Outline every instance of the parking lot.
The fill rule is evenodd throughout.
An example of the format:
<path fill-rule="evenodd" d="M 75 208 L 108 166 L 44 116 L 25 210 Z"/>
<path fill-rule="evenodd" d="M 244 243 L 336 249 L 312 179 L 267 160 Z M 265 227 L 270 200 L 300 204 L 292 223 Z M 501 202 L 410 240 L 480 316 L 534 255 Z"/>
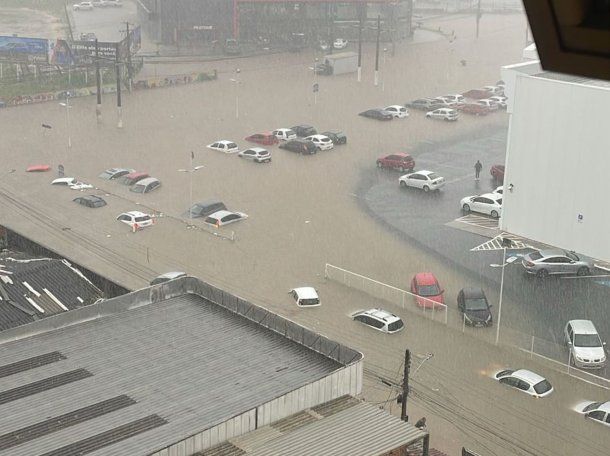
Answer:
<path fill-rule="evenodd" d="M 481 342 L 467 336 L 452 341 L 441 338 L 436 330 L 417 318 L 393 341 L 358 330 L 346 315 L 364 307 L 384 304 L 323 280 L 324 263 L 332 263 L 404 287 L 416 271 L 432 270 L 441 278 L 450 298 L 478 273 L 485 284 L 484 274 L 454 259 L 449 261 L 409 234 L 410 239 L 378 222 L 401 205 L 410 209 L 399 217 L 407 232 L 434 237 L 442 249 L 461 252 L 465 258 L 483 253 L 468 250 L 481 242 L 480 235 L 444 236 L 429 229 L 460 217 L 458 198 L 478 192 L 473 179 L 473 156 L 486 155 L 485 166 L 499 159 L 502 139 L 486 139 L 488 132 L 506 129 L 507 115 L 500 113 L 480 118 L 464 116 L 456 123 L 429 120 L 419 111 L 406 119 L 380 122 L 356 116 L 364 109 L 398 103 L 422 96 L 463 91 L 499 80 L 498 66 L 519 59 L 521 47 L 517 40 L 498 51 L 497 43 L 522 33 L 522 18 L 505 19 L 505 29 L 483 30 L 491 39 L 459 44 L 451 51 L 443 41 L 399 48 L 395 57 L 387 59 L 384 89 L 372 87 L 371 49 L 367 49 L 363 82 L 358 83 L 352 75 L 316 79 L 321 88 L 315 103 L 311 89 L 315 77 L 309 69 L 313 55 L 290 56 L 285 66 L 277 56 L 240 62 L 239 83 L 235 83 L 234 63 L 225 63 L 218 82 L 124 95 L 124 128 L 118 131 L 112 96 L 104 96 L 102 124 L 96 123 L 94 98 L 73 99 L 70 115 L 71 148 L 67 147 L 66 109 L 53 103 L 6 110 L 0 130 L 6 139 L 0 212 L 7 225 L 66 254 L 69 258 L 129 287 L 144 286 L 156 273 L 180 269 L 364 350 L 375 373 L 399 371 L 401 354 L 407 344 L 422 353 L 433 350 L 439 356 L 422 382 L 443 376 L 441 390 L 425 389 L 426 403 L 437 395 L 452 404 L 447 416 L 481 414 L 461 432 L 496 454 L 556 454 L 567 445 L 583 450 L 582 454 L 596 454 L 608 437 L 568 410 L 572 382 L 551 405 L 539 409 L 524 401 L 508 401 L 494 411 L 496 387 L 481 370 L 504 366 L 510 357 L 494 349 L 465 368 L 451 354 L 450 345 L 459 346 L 461 354 Z M 271 147 L 273 162 L 258 164 L 204 148 L 220 138 L 235 141 L 243 148 L 247 145 L 242 139 L 249 134 L 308 122 L 320 130 L 337 128 L 348 134 L 348 144 L 307 157 Z M 413 153 L 418 169 L 432 165 L 448 179 L 447 190 L 436 196 L 398 188 L 398 174 L 376 169 L 375 161 L 378 156 L 400 151 Z M 234 242 L 207 231 L 189 229 L 178 217 L 189 207 L 191 184 L 194 202 L 218 196 L 229 208 L 247 213 L 250 218 L 217 231 L 235 234 Z M 80 192 L 50 186 L 51 173 L 24 174 L 27 165 L 42 162 L 65 166 L 65 172 L 97 186 L 109 205 L 96 210 L 78 206 L 71 201 Z M 151 194 L 135 194 L 119 184 L 96 178 L 104 169 L 119 166 L 133 168 L 161 179 L 162 187 Z M 319 287 L 324 305 L 305 314 L 288 300 L 287 290 L 303 284 Z M 135 233 L 114 219 L 121 212 L 137 209 L 161 215 L 154 226 Z M 506 322 L 547 322 L 547 311 L 541 307 L 526 315 L 511 295 L 505 296 Z M 436 145 L 467 138 L 480 139 L 480 150 L 437 156 Z M 535 445 L 557 406 L 567 414 L 556 421 L 570 429 L 545 434 L 543 449 Z M 579 282 L 557 281 L 556 292 L 577 299 L 581 293 L 596 293 Z M 385 212 L 376 218 L 363 209 L 363 202 L 381 201 Z M 203 164 L 205 168 L 188 175 L 177 170 Z M 497 250 L 482 260 L 477 265 L 499 261 Z M 603 395 L 585 386 L 582 393 L 597 399 Z M 517 277 L 507 269 L 507 281 L 519 288 Z M 496 303 L 499 289 L 490 287 L 488 297 Z M 557 309 L 558 319 L 569 317 L 569 309 Z M 474 63 L 475 69 L 458 64 L 463 57 Z M 469 388 L 473 382 L 486 393 L 478 395 Z M 492 185 L 482 178 L 479 189 L 490 190 Z M 528 430 L 519 418 L 526 409 Z M 40 129 L 41 121 L 53 126 L 51 131 Z M 430 413 L 443 414 L 430 405 Z"/>

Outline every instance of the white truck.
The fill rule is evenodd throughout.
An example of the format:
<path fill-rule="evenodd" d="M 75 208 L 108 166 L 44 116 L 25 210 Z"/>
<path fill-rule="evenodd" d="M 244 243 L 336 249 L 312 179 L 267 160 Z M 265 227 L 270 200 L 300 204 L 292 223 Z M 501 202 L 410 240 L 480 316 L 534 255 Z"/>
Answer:
<path fill-rule="evenodd" d="M 324 57 L 324 61 L 316 66 L 316 71 L 318 74 L 331 75 L 336 75 L 357 72 L 358 56 L 356 52 L 343 52 L 341 53 L 329 54 Z"/>

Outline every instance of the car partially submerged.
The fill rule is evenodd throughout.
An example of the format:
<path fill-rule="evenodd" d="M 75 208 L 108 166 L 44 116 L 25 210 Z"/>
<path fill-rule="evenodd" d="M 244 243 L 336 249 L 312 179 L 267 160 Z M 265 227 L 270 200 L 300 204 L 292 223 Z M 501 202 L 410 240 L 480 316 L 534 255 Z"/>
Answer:
<path fill-rule="evenodd" d="M 134 169 L 120 168 L 109 168 L 97 176 L 102 179 L 109 180 L 117 179 L 128 174 L 136 172 Z"/>
<path fill-rule="evenodd" d="M 96 208 L 103 207 L 107 205 L 106 201 L 102 198 L 94 195 L 89 195 L 87 196 L 78 197 L 72 200 L 81 205 L 91 208 Z"/>
<path fill-rule="evenodd" d="M 249 217 L 247 214 L 239 212 L 234 212 L 226 210 L 221 210 L 207 216 L 204 221 L 204 223 L 218 227 L 243 220 Z"/>
<path fill-rule="evenodd" d="M 294 300 L 299 307 L 317 307 L 321 305 L 318 293 L 313 287 L 300 287 L 290 290 L 289 292 Z"/>
<path fill-rule="evenodd" d="M 398 332 L 404 328 L 404 323 L 399 317 L 389 312 L 379 308 L 375 308 L 367 310 L 361 311 L 352 314 L 352 319 L 379 331 L 390 334 Z"/>

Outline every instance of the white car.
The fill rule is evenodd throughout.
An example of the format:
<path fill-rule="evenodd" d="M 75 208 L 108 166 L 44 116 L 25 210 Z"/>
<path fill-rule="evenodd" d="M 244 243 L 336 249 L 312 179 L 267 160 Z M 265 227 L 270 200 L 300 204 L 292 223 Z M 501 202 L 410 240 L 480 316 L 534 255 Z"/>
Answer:
<path fill-rule="evenodd" d="M 582 368 L 591 368 L 595 369 L 602 368 L 606 365 L 605 343 L 603 343 L 595 327 L 591 321 L 587 320 L 571 320 L 565 325 L 564 332 L 565 341 L 570 350 L 570 355 L 571 363 L 577 367 Z"/>
<path fill-rule="evenodd" d="M 66 186 L 72 189 L 78 190 L 85 189 L 89 189 L 93 188 L 93 185 L 87 184 L 79 181 L 75 178 L 71 177 L 65 177 L 61 178 L 58 178 L 52 181 L 51 184 L 54 185 Z"/>
<path fill-rule="evenodd" d="M 550 395 L 553 391 L 553 387 L 546 379 L 535 373 L 528 370 L 522 369 L 516 370 L 508 369 L 499 372 L 494 375 L 494 378 L 501 383 L 517 389 L 524 392 L 528 395 L 541 398 Z"/>
<path fill-rule="evenodd" d="M 437 97 L 433 99 L 436 104 L 443 107 L 452 108 L 456 107 L 459 103 L 453 98 L 448 98 L 443 96 L 441 97 Z"/>
<path fill-rule="evenodd" d="M 476 101 L 474 104 L 477 104 L 483 106 L 487 108 L 491 111 L 496 110 L 498 110 L 499 106 L 497 102 L 491 99 L 481 99 Z"/>
<path fill-rule="evenodd" d="M 502 211 L 502 195 L 487 193 L 487 194 L 471 196 L 463 198 L 460 202 L 460 206 L 465 213 L 476 212 L 486 214 L 491 216 L 494 218 L 499 218 Z"/>
<path fill-rule="evenodd" d="M 207 148 L 215 150 L 229 154 L 239 152 L 237 144 L 231 141 L 225 140 L 221 140 L 208 145 L 207 144 Z"/>
<path fill-rule="evenodd" d="M 440 97 L 437 97 L 437 99 L 441 99 L 446 100 L 450 102 L 459 104 L 460 103 L 465 103 L 465 99 L 463 95 L 459 94 L 447 94 L 449 95 L 444 95 Z"/>
<path fill-rule="evenodd" d="M 303 138 L 312 142 L 313 142 L 319 150 L 329 150 L 334 148 L 334 144 L 330 138 L 326 136 L 319 134 L 315 134 L 317 135 L 313 135 Z"/>
<path fill-rule="evenodd" d="M 300 307 L 316 307 L 321 305 L 319 297 L 317 291 L 312 287 L 299 287 L 293 289 L 289 292 L 296 303 Z"/>
<path fill-rule="evenodd" d="M 488 99 L 493 101 L 498 104 L 499 108 L 506 109 L 507 105 L 507 97 L 505 96 L 501 96 L 497 95 L 499 96 L 492 96 L 488 98 Z"/>
<path fill-rule="evenodd" d="M 294 139 L 298 138 L 297 137 L 296 133 L 291 129 L 287 128 L 280 128 L 273 131 L 272 134 L 278 138 L 278 139 L 286 141 Z"/>
<path fill-rule="evenodd" d="M 392 114 L 394 118 L 405 118 L 409 116 L 409 113 L 406 107 L 399 105 L 393 105 L 383 108 L 383 109 L 388 112 Z"/>
<path fill-rule="evenodd" d="M 493 190 L 492 194 L 503 195 L 503 186 L 499 186 L 494 190 Z"/>
<path fill-rule="evenodd" d="M 139 211 L 131 211 L 120 214 L 116 219 L 128 225 L 133 228 L 138 229 L 150 226 L 153 224 L 153 219 L 150 215 L 143 213 Z"/>
<path fill-rule="evenodd" d="M 412 187 L 421 189 L 425 192 L 429 192 L 431 190 L 440 190 L 445 184 L 444 178 L 431 171 L 425 170 L 422 170 L 404 175 L 399 178 L 399 185 L 402 187 Z"/>
<path fill-rule="evenodd" d="M 240 212 L 233 212 L 225 210 L 220 210 L 209 215 L 204 219 L 204 223 L 218 227 L 235 222 L 248 218 L 248 215 Z"/>
<path fill-rule="evenodd" d="M 80 11 L 93 10 L 94 6 L 93 6 L 92 2 L 86 1 L 73 5 L 73 10 L 76 11 Z"/>
<path fill-rule="evenodd" d="M 345 39 L 341 38 L 336 38 L 333 44 L 334 49 L 344 49 L 347 47 L 348 43 L 349 42 Z"/>
<path fill-rule="evenodd" d="M 252 160 L 257 163 L 271 162 L 271 153 L 266 149 L 258 147 L 253 147 L 240 152 L 238 154 L 239 157 Z"/>
<path fill-rule="evenodd" d="M 458 113 L 455 109 L 447 108 L 440 108 L 435 110 L 427 112 L 426 115 L 427 118 L 438 119 L 449 121 L 456 121 L 458 118 Z"/>
<path fill-rule="evenodd" d="M 377 308 L 368 310 L 360 311 L 355 313 L 351 316 L 354 321 L 357 321 L 380 331 L 387 333 L 394 333 L 404 329 L 404 322 L 397 316 L 387 311 Z"/>
<path fill-rule="evenodd" d="M 610 427 L 610 401 L 602 402 L 596 402 L 588 401 L 578 405 L 576 408 L 576 411 L 584 415 L 586 418 L 594 420 L 606 426 Z"/>
<path fill-rule="evenodd" d="M 489 94 L 496 95 L 503 95 L 504 93 L 504 87 L 499 86 L 495 85 L 497 86 L 485 86 L 482 88 L 486 90 L 491 93 Z"/>

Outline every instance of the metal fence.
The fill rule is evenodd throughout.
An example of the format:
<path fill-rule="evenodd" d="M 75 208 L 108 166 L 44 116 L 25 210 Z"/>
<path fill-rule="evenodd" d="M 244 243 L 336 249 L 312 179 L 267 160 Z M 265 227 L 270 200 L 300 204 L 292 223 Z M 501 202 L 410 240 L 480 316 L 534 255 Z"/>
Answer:
<path fill-rule="evenodd" d="M 418 296 L 410 292 L 378 281 L 370 278 L 341 268 L 327 263 L 325 266 L 325 278 L 335 281 L 344 285 L 361 291 L 373 297 L 378 298 L 400 307 L 405 310 L 416 313 L 432 320 L 438 321 L 447 324 L 448 318 L 447 306 L 424 297 Z M 414 303 L 415 298 L 429 304 L 433 307 L 417 306 Z"/>

